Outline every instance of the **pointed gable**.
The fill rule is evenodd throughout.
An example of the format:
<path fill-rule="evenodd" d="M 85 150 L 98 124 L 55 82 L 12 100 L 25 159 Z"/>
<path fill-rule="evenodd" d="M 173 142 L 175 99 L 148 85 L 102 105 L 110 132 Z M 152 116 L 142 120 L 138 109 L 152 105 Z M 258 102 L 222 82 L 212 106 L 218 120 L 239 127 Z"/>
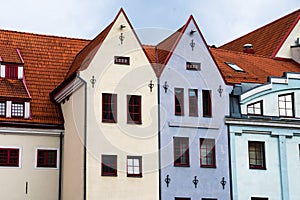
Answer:
<path fill-rule="evenodd" d="M 233 51 L 243 52 L 243 46 L 246 44 L 252 44 L 254 49 L 255 54 L 271 57 L 275 57 L 278 51 L 286 40 L 287 38 L 298 22 L 300 17 L 300 8 L 298 10 L 283 17 L 258 29 L 232 41 L 228 43 L 221 46 L 220 48 Z"/>

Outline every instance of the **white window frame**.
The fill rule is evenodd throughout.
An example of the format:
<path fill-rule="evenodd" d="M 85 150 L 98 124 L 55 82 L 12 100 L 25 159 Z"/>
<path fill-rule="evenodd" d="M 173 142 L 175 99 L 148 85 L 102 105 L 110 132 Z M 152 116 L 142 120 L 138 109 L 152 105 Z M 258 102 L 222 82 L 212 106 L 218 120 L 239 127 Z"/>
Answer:
<path fill-rule="evenodd" d="M 35 157 L 34 168 L 37 169 L 42 169 L 55 170 L 59 169 L 60 159 L 60 153 L 59 148 L 55 148 L 43 147 L 36 147 L 35 150 Z M 37 164 L 38 157 L 37 159 L 38 154 L 38 150 L 56 150 L 57 152 L 57 161 L 56 159 L 57 166 L 56 168 L 52 167 L 38 167 Z"/>
<path fill-rule="evenodd" d="M 11 168 L 9 169 L 13 168 L 17 169 L 18 168 L 22 168 L 22 147 L 14 146 L 0 146 L 0 148 L 11 149 L 19 149 L 19 166 L 0 166 L 1 169 L 6 168 Z"/>

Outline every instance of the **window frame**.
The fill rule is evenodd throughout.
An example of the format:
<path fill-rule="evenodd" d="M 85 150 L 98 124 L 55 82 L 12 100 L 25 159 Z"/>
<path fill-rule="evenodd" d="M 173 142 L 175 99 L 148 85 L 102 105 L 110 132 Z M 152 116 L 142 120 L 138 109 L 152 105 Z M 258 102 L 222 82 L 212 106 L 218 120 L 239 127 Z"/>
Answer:
<path fill-rule="evenodd" d="M 202 90 L 202 105 L 203 117 L 207 117 L 211 118 L 212 116 L 212 100 L 211 95 L 212 97 L 212 91 L 210 90 Z"/>
<path fill-rule="evenodd" d="M 294 107 L 295 109 L 294 93 L 285 93 L 287 94 L 282 94 L 278 95 L 278 107 L 279 117 L 282 117 L 291 118 L 295 117 L 295 112 Z M 287 115 L 287 110 L 290 110 L 287 107 L 287 102 L 291 102 L 291 105 L 292 109 L 291 107 L 292 114 L 291 116 Z M 281 101 L 280 101 L 280 97 L 286 97 L 288 96 L 291 95 L 291 101 L 285 101 L 287 100 Z M 281 108 L 280 106 L 280 102 L 285 102 L 283 103 L 285 104 L 284 108 Z M 285 115 L 281 115 L 281 114 L 280 110 L 284 110 L 285 111 Z"/>
<path fill-rule="evenodd" d="M 127 156 L 126 163 L 127 177 L 141 177 L 143 176 L 142 169 L 142 156 Z M 137 174 L 133 173 L 129 173 L 129 167 L 132 167 L 133 168 L 133 172 L 134 172 L 134 168 L 138 166 L 136 166 L 134 165 L 134 161 L 132 166 L 130 165 L 129 164 L 129 159 L 137 159 L 139 162 L 139 167 L 138 165 L 139 171 L 139 173 Z"/>
<path fill-rule="evenodd" d="M 54 169 L 58 169 L 59 167 L 59 149 L 57 148 L 48 148 L 38 147 L 40 148 L 36 148 L 35 164 L 35 168 L 41 168 Z M 40 163 L 39 165 L 39 159 L 40 151 L 44 151 L 47 152 L 47 163 L 45 165 L 43 162 L 42 166 Z M 49 161 L 48 158 L 49 155 L 48 154 L 50 152 L 56 152 L 55 159 L 55 164 L 49 164 L 48 161 Z"/>
<path fill-rule="evenodd" d="M 249 169 L 253 169 L 266 170 L 266 161 L 265 146 L 265 142 L 263 141 L 248 141 L 248 155 Z M 255 158 L 252 158 L 250 154 L 250 144 L 251 144 L 255 145 L 254 150 Z M 262 164 L 252 164 L 250 161 L 254 159 L 256 163 L 261 160 Z M 256 158 L 260 156 L 258 156 L 258 153 L 260 153 L 262 154 L 262 158 Z M 260 149 L 258 150 L 256 149 L 258 149 L 257 145 L 261 145 Z"/>
<path fill-rule="evenodd" d="M 103 154 L 101 156 L 101 176 L 117 176 L 118 171 L 117 168 L 117 164 L 118 166 L 117 161 L 118 163 L 117 155 L 113 155 Z M 106 157 L 112 159 L 113 157 L 113 162 L 108 165 L 104 163 L 104 158 Z M 105 167 L 105 166 L 112 169 L 113 171 L 114 172 L 109 172 L 105 170 L 104 171 Z"/>
<path fill-rule="evenodd" d="M 263 115 L 263 100 L 262 100 L 255 102 L 247 105 L 247 113 L 248 115 L 261 116 Z M 251 113 L 249 112 L 249 108 L 252 107 L 253 105 L 253 113 Z M 255 104 L 256 106 L 258 103 L 260 107 L 259 109 L 255 108 Z M 260 112 L 261 113 L 257 113 L 254 111 L 259 110 Z"/>
<path fill-rule="evenodd" d="M 186 70 L 193 71 L 200 71 L 201 69 L 201 63 L 197 62 L 186 62 Z"/>
<path fill-rule="evenodd" d="M 194 117 L 198 117 L 198 89 L 188 89 L 189 105 L 189 116 Z M 195 96 L 193 98 L 190 94 L 190 92 L 193 92 L 191 91 L 195 92 Z"/>
<path fill-rule="evenodd" d="M 142 124 L 142 96 L 140 95 L 127 95 L 127 123 L 130 124 Z M 135 100 L 133 100 L 132 97 L 137 99 L 138 100 L 138 104 L 135 104 Z M 138 112 L 136 112 L 134 111 L 134 107 L 136 107 L 138 108 Z M 134 120 L 135 116 L 137 116 L 137 120 Z M 133 101 L 133 104 L 129 103 L 131 102 L 131 100 Z M 134 112 L 131 112 L 132 108 Z"/>
<path fill-rule="evenodd" d="M 251 197 L 251 200 L 268 200 L 268 198 L 266 197 Z"/>
<path fill-rule="evenodd" d="M 184 88 L 175 88 L 174 91 L 174 112 L 175 116 L 184 116 Z M 180 95 L 176 95 L 178 94 L 177 91 L 180 91 Z M 177 108 L 180 108 L 180 111 L 177 110 Z"/>
<path fill-rule="evenodd" d="M 0 168 L 20 168 L 21 166 L 21 148 L 19 147 L 12 147 L 4 146 L 0 146 L 0 151 L 3 150 L 9 150 L 9 154 L 6 159 L 8 161 L 5 163 L 0 163 Z M 17 162 L 15 163 L 11 163 L 10 158 L 10 152 L 11 150 L 15 150 L 19 151 L 16 153 L 18 154 L 17 157 Z"/>
<path fill-rule="evenodd" d="M 14 79 L 14 80 L 18 79 L 18 67 L 20 66 L 16 65 L 9 64 L 5 65 L 5 78 L 10 79 Z"/>
<path fill-rule="evenodd" d="M 173 147 L 174 165 L 176 167 L 190 167 L 189 149 L 189 138 L 187 137 L 173 137 Z M 183 144 L 185 144 L 185 150 L 184 152 L 184 148 Z M 182 162 L 182 160 L 185 160 L 185 162 Z M 185 158 L 185 159 L 182 158 L 186 157 Z"/>
<path fill-rule="evenodd" d="M 123 65 L 130 65 L 130 57 L 126 56 L 114 56 L 114 64 Z M 126 62 L 123 62 L 124 59 Z"/>
<path fill-rule="evenodd" d="M 23 118 L 25 114 L 25 102 L 17 101 L 12 101 L 11 104 L 11 117 L 16 118 Z M 23 109 L 22 110 L 22 115 L 21 116 L 12 114 L 14 113 L 13 105 L 16 104 L 22 105 Z M 17 114 L 19 111 L 21 110 L 17 110 Z"/>
<path fill-rule="evenodd" d="M 215 144 L 215 139 L 211 138 L 200 138 L 200 167 L 205 168 L 216 168 L 216 153 L 215 148 L 216 142 Z M 211 164 L 207 164 L 203 163 L 203 157 L 205 157 L 207 163 L 208 158 L 210 158 L 212 162 Z M 212 153 L 210 157 L 209 154 L 211 152 L 207 152 L 209 150 L 212 145 L 211 151 L 212 151 Z M 203 149 L 206 150 L 206 151 L 205 155 L 202 155 Z M 205 148 L 201 148 L 204 146 L 205 144 Z"/>
<path fill-rule="evenodd" d="M 175 200 L 191 200 L 191 198 L 189 197 L 175 197 Z"/>
<path fill-rule="evenodd" d="M 6 101 L 0 101 L 0 106 L 3 102 L 4 106 L 4 112 L 3 116 L 1 113 L 1 109 L 0 110 L 0 117 L 5 117 L 6 115 L 6 111 L 7 105 Z M 0 107 L 1 108 L 1 106 Z"/>
<path fill-rule="evenodd" d="M 107 93 L 102 93 L 102 122 L 107 123 L 117 123 L 117 94 Z M 112 120 L 110 117 L 106 118 L 107 114 L 108 116 L 112 116 Z M 106 98 L 108 98 L 107 101 L 106 103 Z M 108 108 L 107 110 L 105 109 Z"/>

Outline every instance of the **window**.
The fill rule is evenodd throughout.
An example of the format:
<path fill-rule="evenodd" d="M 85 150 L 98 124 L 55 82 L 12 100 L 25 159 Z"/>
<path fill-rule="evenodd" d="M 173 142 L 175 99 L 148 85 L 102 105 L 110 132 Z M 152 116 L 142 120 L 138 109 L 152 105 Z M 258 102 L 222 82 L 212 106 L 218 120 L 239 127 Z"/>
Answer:
<path fill-rule="evenodd" d="M 19 149 L 17 148 L 0 148 L 0 166 L 17 167 L 19 166 Z"/>
<path fill-rule="evenodd" d="M 178 137 L 174 137 L 173 141 L 174 143 L 174 166 L 179 166 L 188 167 L 189 165 L 189 140 L 188 138 Z"/>
<path fill-rule="evenodd" d="M 114 62 L 115 64 L 130 65 L 130 57 L 116 56 L 114 58 Z"/>
<path fill-rule="evenodd" d="M 5 76 L 6 78 L 13 79 L 17 79 L 18 77 L 18 66 L 14 65 L 6 65 Z"/>
<path fill-rule="evenodd" d="M 175 197 L 175 200 L 191 200 L 191 198 L 185 198 L 179 197 Z"/>
<path fill-rule="evenodd" d="M 142 157 L 140 156 L 127 156 L 127 176 L 130 177 L 142 177 Z"/>
<path fill-rule="evenodd" d="M 200 71 L 201 68 L 199 67 L 201 66 L 200 63 L 190 62 L 186 62 L 186 70 L 189 70 Z"/>
<path fill-rule="evenodd" d="M 244 70 L 237 65 L 233 63 L 229 62 L 225 62 L 225 64 L 226 64 L 234 70 L 238 72 L 244 72 Z"/>
<path fill-rule="evenodd" d="M 182 88 L 175 88 L 175 115 L 182 116 L 184 115 L 184 89 Z"/>
<path fill-rule="evenodd" d="M 268 200 L 268 198 L 258 197 L 251 197 L 251 200 Z"/>
<path fill-rule="evenodd" d="M 293 99 L 294 99 L 293 93 L 291 93 L 289 94 L 279 95 L 278 98 L 279 112 L 279 116 L 288 117 L 294 117 L 293 103 Z"/>
<path fill-rule="evenodd" d="M 203 167 L 216 167 L 215 156 L 215 140 L 213 139 L 207 139 L 201 138 L 200 141 L 200 166 Z"/>
<path fill-rule="evenodd" d="M 265 155 L 264 146 L 264 142 L 249 141 L 248 144 L 249 162 L 249 168 L 252 169 L 266 169 L 265 162 Z"/>
<path fill-rule="evenodd" d="M 117 176 L 117 155 L 102 155 L 101 171 L 101 175 L 104 176 Z"/>
<path fill-rule="evenodd" d="M 116 123 L 117 121 L 117 95 L 115 94 L 111 94 L 103 93 L 102 96 L 102 122 Z"/>
<path fill-rule="evenodd" d="M 0 102 L 0 116 L 5 116 L 6 114 L 6 102 Z"/>
<path fill-rule="evenodd" d="M 211 91 L 207 90 L 203 90 L 202 93 L 203 109 L 203 117 L 211 117 L 212 115 L 212 110 L 211 95 Z"/>
<path fill-rule="evenodd" d="M 25 104 L 21 103 L 12 102 L 11 113 L 12 116 L 15 117 L 23 117 L 24 115 L 24 105 Z"/>
<path fill-rule="evenodd" d="M 217 200 L 217 198 L 201 198 L 201 200 Z"/>
<path fill-rule="evenodd" d="M 247 105 L 247 113 L 251 115 L 262 115 L 262 101 L 258 101 L 260 102 L 257 102 Z"/>
<path fill-rule="evenodd" d="M 57 149 L 54 150 L 50 149 L 38 149 L 37 152 L 37 167 L 57 168 Z"/>
<path fill-rule="evenodd" d="M 189 89 L 189 116 L 193 116 L 197 117 L 198 115 L 198 90 L 196 89 Z"/>
<path fill-rule="evenodd" d="M 141 96 L 133 95 L 128 95 L 127 98 L 128 105 L 127 118 L 127 122 L 130 123 L 141 124 Z"/>

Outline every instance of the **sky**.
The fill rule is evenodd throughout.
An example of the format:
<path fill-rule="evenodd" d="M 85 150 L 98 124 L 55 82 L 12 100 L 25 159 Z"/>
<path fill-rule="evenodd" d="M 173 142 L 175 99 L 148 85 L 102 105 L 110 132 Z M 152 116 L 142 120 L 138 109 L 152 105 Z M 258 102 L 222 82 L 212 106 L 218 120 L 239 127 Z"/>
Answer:
<path fill-rule="evenodd" d="M 300 8 L 300 0 L 208 0 L 150 0 L 146 1 L 138 0 L 21 0 L 1 0 L 0 21 L 0 29 L 70 37 L 92 39 L 100 33 L 115 17 L 120 9 L 123 8 L 131 23 L 136 30 L 143 44 L 154 43 L 160 40 L 160 38 L 150 39 L 142 34 L 148 30 L 157 30 L 158 35 L 162 37 L 176 30 L 186 23 L 190 15 L 193 15 L 207 43 L 206 44 L 219 46 L 254 30 L 275 20 Z"/>

